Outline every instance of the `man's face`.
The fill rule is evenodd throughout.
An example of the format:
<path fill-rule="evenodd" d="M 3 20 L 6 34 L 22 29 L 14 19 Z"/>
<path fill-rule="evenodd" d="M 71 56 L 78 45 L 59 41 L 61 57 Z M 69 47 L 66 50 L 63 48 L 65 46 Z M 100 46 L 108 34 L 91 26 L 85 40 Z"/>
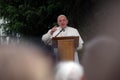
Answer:
<path fill-rule="evenodd" d="M 60 28 L 65 28 L 67 26 L 68 22 L 67 18 L 64 16 L 59 16 L 58 19 L 58 25 L 62 27 Z"/>

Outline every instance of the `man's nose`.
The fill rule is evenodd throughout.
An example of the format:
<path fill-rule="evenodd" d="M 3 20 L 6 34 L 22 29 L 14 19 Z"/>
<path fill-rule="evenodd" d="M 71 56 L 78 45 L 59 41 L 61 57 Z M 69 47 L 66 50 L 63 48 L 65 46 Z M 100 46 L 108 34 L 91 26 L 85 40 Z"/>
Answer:
<path fill-rule="evenodd" d="M 64 21 L 60 22 L 63 23 L 64 23 Z"/>

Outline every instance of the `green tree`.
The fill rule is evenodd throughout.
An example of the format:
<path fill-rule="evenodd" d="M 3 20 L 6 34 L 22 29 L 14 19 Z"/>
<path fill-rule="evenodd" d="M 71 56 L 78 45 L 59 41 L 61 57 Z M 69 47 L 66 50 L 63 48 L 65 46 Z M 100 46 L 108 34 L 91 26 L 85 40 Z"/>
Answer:
<path fill-rule="evenodd" d="M 40 36 L 47 31 L 49 27 L 50 28 L 56 20 L 56 16 L 57 17 L 59 13 L 60 15 L 61 8 L 60 3 L 56 0 L 1 0 L 0 3 L 0 17 L 4 19 L 4 20 L 8 22 L 4 24 L 5 31 L 9 34 L 18 33 L 19 33 L 26 36 Z"/>
<path fill-rule="evenodd" d="M 7 34 L 11 34 L 20 33 L 21 35 L 28 36 L 41 36 L 45 33 L 52 27 L 53 27 L 54 23 L 56 23 L 56 19 L 59 14 L 64 14 L 68 16 L 70 23 L 69 25 L 79 29 L 79 30 L 82 31 L 84 35 L 84 30 L 83 30 L 86 23 L 87 15 L 91 13 L 90 10 L 91 12 L 93 2 L 92 1 L 94 0 L 0 0 L 0 17 L 4 19 L 4 20 L 8 22 L 4 24 L 4 28 Z M 80 26 L 82 27 L 79 27 Z"/>

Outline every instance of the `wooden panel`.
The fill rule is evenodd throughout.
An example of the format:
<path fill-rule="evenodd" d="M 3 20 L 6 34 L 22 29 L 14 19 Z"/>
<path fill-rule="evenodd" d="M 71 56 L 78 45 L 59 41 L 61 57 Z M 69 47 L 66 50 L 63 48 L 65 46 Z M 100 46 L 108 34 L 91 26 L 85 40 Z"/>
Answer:
<path fill-rule="evenodd" d="M 74 55 L 75 49 L 74 45 L 75 47 L 74 40 L 75 39 L 68 39 L 66 40 L 58 40 L 58 47 L 59 57 L 60 61 L 73 60 L 74 60 Z"/>

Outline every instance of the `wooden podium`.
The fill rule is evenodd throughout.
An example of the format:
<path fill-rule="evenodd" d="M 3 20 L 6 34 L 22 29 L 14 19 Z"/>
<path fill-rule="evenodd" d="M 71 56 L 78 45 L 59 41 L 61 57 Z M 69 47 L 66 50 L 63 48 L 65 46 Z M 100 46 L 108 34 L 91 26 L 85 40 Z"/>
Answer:
<path fill-rule="evenodd" d="M 58 48 L 58 56 L 60 60 L 61 61 L 74 60 L 74 55 L 76 47 L 78 47 L 79 41 L 79 36 L 70 36 L 68 37 L 53 37 L 52 40 L 52 45 L 54 48 Z"/>

